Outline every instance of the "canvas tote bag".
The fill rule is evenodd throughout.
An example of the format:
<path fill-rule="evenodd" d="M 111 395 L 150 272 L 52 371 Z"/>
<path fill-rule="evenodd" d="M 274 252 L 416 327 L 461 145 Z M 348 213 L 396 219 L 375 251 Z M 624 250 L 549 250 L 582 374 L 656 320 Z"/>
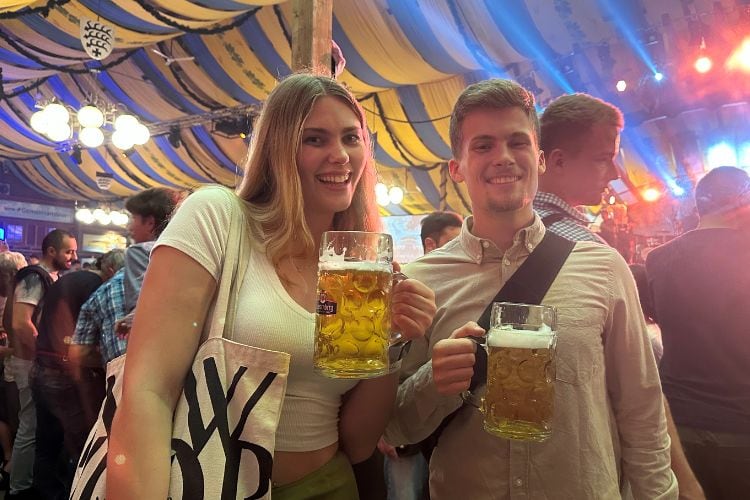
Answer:
<path fill-rule="evenodd" d="M 236 343 L 226 338 L 232 331 L 236 309 L 236 296 L 244 275 L 249 250 L 245 218 L 238 204 L 233 211 L 224 263 L 216 297 L 207 319 L 208 337 L 198 350 L 174 413 L 169 499 L 255 499 L 270 498 L 271 476 L 275 438 L 282 400 L 285 393 L 290 355 Z M 121 397 L 125 354 L 107 364 L 107 391 L 98 419 L 87 440 L 77 466 L 70 499 L 105 499 L 108 438 L 114 414 Z"/>

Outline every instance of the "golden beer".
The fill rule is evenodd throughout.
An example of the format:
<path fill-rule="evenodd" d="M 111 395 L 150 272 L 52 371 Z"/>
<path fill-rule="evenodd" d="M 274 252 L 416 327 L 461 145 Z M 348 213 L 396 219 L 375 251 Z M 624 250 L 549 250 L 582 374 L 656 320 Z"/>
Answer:
<path fill-rule="evenodd" d="M 392 284 L 392 274 L 390 265 L 367 262 L 321 262 L 318 277 L 318 297 L 315 334 L 314 367 L 319 373 L 332 378 L 366 378 L 379 376 L 388 372 L 388 350 L 391 326 L 390 299 Z"/>
<path fill-rule="evenodd" d="M 553 342 L 554 336 L 552 332 L 523 331 L 494 328 L 488 334 L 487 346 L 488 354 L 487 388 L 482 403 L 482 411 L 484 415 L 484 427 L 487 432 L 506 438 L 534 441 L 544 441 L 551 435 L 553 410 L 555 372 Z"/>

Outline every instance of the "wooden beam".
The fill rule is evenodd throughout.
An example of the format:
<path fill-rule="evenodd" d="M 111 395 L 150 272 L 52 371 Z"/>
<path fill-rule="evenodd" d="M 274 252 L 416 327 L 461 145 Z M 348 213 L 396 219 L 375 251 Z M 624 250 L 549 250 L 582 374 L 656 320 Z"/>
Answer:
<path fill-rule="evenodd" d="M 292 28 L 292 67 L 293 71 L 309 70 L 316 74 L 331 75 L 332 20 L 332 14 L 333 0 L 292 0 L 293 11 Z"/>

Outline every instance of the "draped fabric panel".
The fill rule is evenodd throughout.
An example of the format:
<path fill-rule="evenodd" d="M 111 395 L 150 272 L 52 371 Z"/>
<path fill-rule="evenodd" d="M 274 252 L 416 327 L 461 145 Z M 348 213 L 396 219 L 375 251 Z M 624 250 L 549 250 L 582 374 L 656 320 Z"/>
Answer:
<path fill-rule="evenodd" d="M 380 181 L 406 189 L 403 203 L 382 208 L 382 214 L 419 214 L 446 207 L 466 214 L 470 208 L 464 186 L 453 182 L 446 171 L 450 157 L 449 118 L 454 101 L 466 85 L 488 77 L 511 77 L 534 92 L 541 108 L 562 92 L 585 91 L 615 103 L 624 111 L 627 124 L 619 160 L 627 186 L 672 185 L 677 178 L 698 176 L 705 170 L 705 152 L 723 133 L 739 146 L 746 138 L 748 78 L 714 79 L 696 91 L 694 77 L 682 63 L 694 55 L 696 18 L 713 34 L 711 42 L 728 46 L 744 33 L 744 12 L 736 2 L 613 0 L 521 0 L 507 3 L 493 0 L 335 0 L 332 34 L 348 62 L 340 79 L 356 94 L 366 112 L 370 131 L 376 139 L 375 155 Z M 45 1 L 7 0 L 0 7 L 0 64 L 4 94 L 0 99 L 0 156 L 18 178 L 38 192 L 69 200 L 111 200 L 128 196 L 148 186 L 194 187 L 215 182 L 235 187 L 240 181 L 248 139 L 220 135 L 208 113 L 244 105 L 260 105 L 279 79 L 291 73 L 292 2 L 285 0 L 69 0 L 42 12 Z M 56 144 L 32 130 L 28 123 L 38 101 L 54 99 L 76 108 L 94 96 L 121 107 L 164 135 L 171 125 L 195 116 L 200 119 L 179 126 L 179 147 L 162 134 L 125 153 L 108 144 L 89 150 L 83 147 L 80 166 L 71 157 L 74 140 Z M 80 42 L 80 19 L 94 19 L 115 27 L 114 52 L 102 62 L 90 61 Z M 114 176 L 110 191 L 102 191 L 95 185 L 97 171 Z M 668 77 L 660 87 L 651 80 L 652 67 L 663 68 Z M 619 94 L 614 91 L 615 80 L 628 79 L 629 91 Z M 659 37 L 645 43 L 654 31 Z"/>

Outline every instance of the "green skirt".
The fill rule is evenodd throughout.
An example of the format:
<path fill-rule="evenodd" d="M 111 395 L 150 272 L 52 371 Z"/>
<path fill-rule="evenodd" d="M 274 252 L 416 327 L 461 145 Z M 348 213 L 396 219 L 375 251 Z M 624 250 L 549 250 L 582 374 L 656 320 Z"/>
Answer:
<path fill-rule="evenodd" d="M 298 480 L 272 489 L 272 500 L 358 500 L 359 498 L 355 477 L 349 460 L 340 450 L 330 461 L 315 471 Z"/>

